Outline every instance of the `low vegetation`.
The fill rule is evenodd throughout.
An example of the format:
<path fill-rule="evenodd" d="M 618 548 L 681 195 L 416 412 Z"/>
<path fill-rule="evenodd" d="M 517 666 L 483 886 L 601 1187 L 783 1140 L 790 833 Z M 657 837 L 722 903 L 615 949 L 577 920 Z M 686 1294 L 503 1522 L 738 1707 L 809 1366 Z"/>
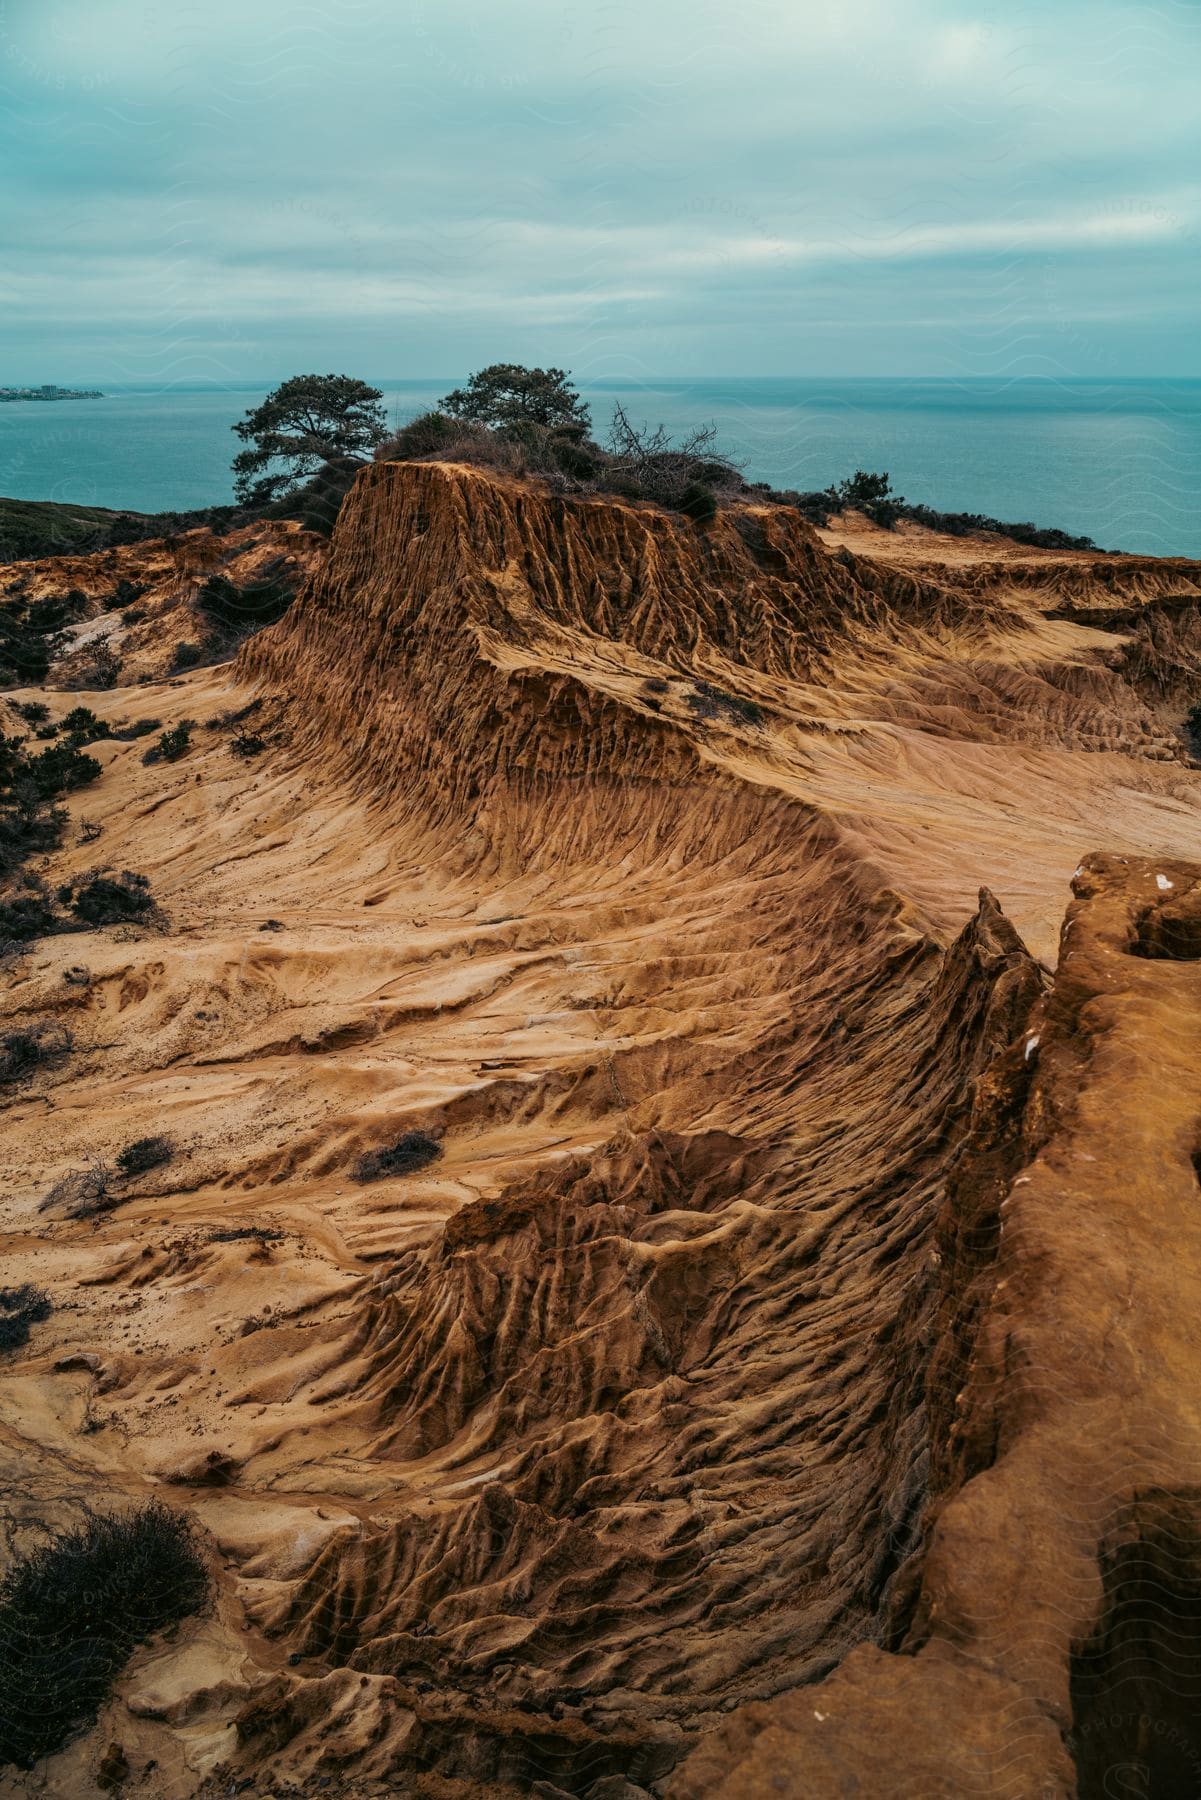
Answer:
<path fill-rule="evenodd" d="M 82 748 L 92 737 L 90 728 L 58 736 L 59 728 L 37 722 L 35 739 L 0 735 L 0 878 L 14 875 L 31 855 L 44 853 L 57 847 L 63 836 L 67 814 L 54 802 L 100 777 L 102 765 Z M 39 751 L 32 747 L 48 733 L 58 738 Z M 0 922 L 0 938 L 23 935 Z M 0 901 L 0 915 L 13 899 L 12 895 Z"/>
<path fill-rule="evenodd" d="M 121 725 L 103 721 L 89 706 L 74 706 L 55 724 L 44 702 L 22 702 L 13 709 L 33 735 L 0 735 L 0 939 L 0 957 L 46 935 L 100 925 L 148 919 L 156 910 L 146 877 L 126 869 L 115 875 L 96 868 L 71 880 L 53 895 L 42 876 L 27 867 L 30 857 L 45 854 L 61 846 L 68 818 L 58 800 L 96 781 L 103 769 L 87 747 L 101 740 L 133 741 L 160 728 L 161 721 L 150 719 Z M 91 842 L 101 834 L 99 826 L 82 820 L 80 842 Z"/>
<path fill-rule="evenodd" d="M 150 764 L 162 760 L 173 762 L 182 758 L 190 747 L 192 731 L 195 725 L 194 720 L 184 720 L 162 733 L 157 744 L 146 752 L 143 757 L 143 763 Z"/>
<path fill-rule="evenodd" d="M 0 1584 L 0 1762 L 27 1769 L 93 1723 L 133 1649 L 164 1628 L 198 1611 L 206 1601 L 210 1581 L 191 1523 L 158 1501 L 112 1517 L 91 1516 L 78 1528 L 58 1535 L 12 1563 Z"/>
<path fill-rule="evenodd" d="M 234 506 L 148 514 L 58 503 L 0 498 L 0 564 L 75 554 L 85 554 L 125 544 L 171 537 L 203 525 L 217 532 L 235 529 L 253 516 Z M 127 580 L 118 584 L 117 606 L 130 605 L 136 598 L 136 584 Z"/>
<path fill-rule="evenodd" d="M 102 869 L 94 869 L 62 884 L 53 895 L 40 875 L 25 871 L 18 875 L 0 901 L 0 953 L 6 953 L 46 936 L 122 923 L 147 923 L 158 918 L 158 910 L 147 876 L 128 869 L 115 873 Z"/>
<path fill-rule="evenodd" d="M 699 717 L 741 725 L 760 726 L 763 721 L 763 710 L 757 703 L 743 697 L 731 694 L 709 683 L 701 681 L 686 696 L 686 701 L 692 711 Z"/>
<path fill-rule="evenodd" d="M 648 500 L 706 524 L 715 516 L 720 502 L 745 490 L 739 465 L 717 448 L 715 426 L 700 427 L 676 443 L 663 427 L 636 426 L 620 403 L 615 406 L 605 446 L 592 439 L 590 410 L 560 369 L 527 369 L 504 363 L 477 372 L 466 387 L 446 395 L 438 410 L 409 422 L 375 452 L 378 459 L 460 461 L 516 475 L 541 477 L 558 491 L 614 493 L 630 500 Z"/>
<path fill-rule="evenodd" d="M 859 469 L 850 477 L 843 480 L 832 491 L 836 498 L 839 510 L 859 510 L 881 527 L 892 528 L 905 504 L 903 497 L 893 494 L 889 473 L 870 472 Z"/>
<path fill-rule="evenodd" d="M 255 1241 L 262 1243 L 283 1241 L 285 1233 L 277 1228 L 262 1226 L 245 1226 L 218 1229 L 208 1233 L 208 1243 L 229 1243 Z"/>
<path fill-rule="evenodd" d="M 56 730 L 66 734 L 68 739 L 78 744 L 106 739 L 112 735 L 110 728 L 91 708 L 81 705 L 71 709 L 57 725 Z"/>
<path fill-rule="evenodd" d="M 46 741 L 61 736 L 66 748 L 77 749 L 80 745 L 103 741 L 132 741 L 160 728 L 161 721 L 150 719 L 118 724 L 101 719 L 91 708 L 79 704 L 68 711 L 59 722 L 44 723 L 50 709 L 35 702 L 33 707 L 17 707 L 17 711 L 28 720 L 33 709 L 38 712 L 36 736 Z"/>
<path fill-rule="evenodd" d="M 169 673 L 180 673 L 198 666 L 204 662 L 207 653 L 204 645 L 198 642 L 189 640 L 181 640 L 175 644 L 169 668 Z"/>
<path fill-rule="evenodd" d="M 85 618 L 89 603 L 86 595 L 74 588 L 59 596 L 30 597 L 26 577 L 18 576 L 9 582 L 0 603 L 0 686 L 35 685 L 46 680 L 52 662 L 63 646 L 66 627 Z"/>
<path fill-rule="evenodd" d="M 93 646 L 90 651 L 75 666 L 74 675 L 65 685 L 84 690 L 109 689 L 115 687 L 123 665 L 121 659 L 109 641 L 104 639 Z"/>
<path fill-rule="evenodd" d="M 825 527 L 835 515 L 849 509 L 857 510 L 887 530 L 903 519 L 947 535 L 963 537 L 992 533 L 1031 547 L 1070 551 L 1095 551 L 1098 547 L 1091 538 L 1021 522 L 1007 522 L 984 514 L 943 512 L 922 504 L 910 502 L 892 492 L 890 475 L 859 470 L 852 476 L 818 493 L 771 489 L 765 484 L 757 484 L 750 492 L 776 503 L 792 504 L 812 523 Z"/>
<path fill-rule="evenodd" d="M 174 1155 L 174 1146 L 170 1138 L 159 1135 L 140 1138 L 125 1146 L 119 1153 L 116 1159 L 117 1168 L 123 1177 L 134 1177 L 169 1163 Z"/>
<path fill-rule="evenodd" d="M 1201 702 L 1193 706 L 1187 715 L 1184 724 L 1185 734 L 1193 757 L 1201 759 Z"/>
<path fill-rule="evenodd" d="M 115 539 L 110 536 L 125 516 L 109 509 L 0 498 L 0 561 L 9 562 L 21 559 L 81 553 L 102 547 Z"/>
<path fill-rule="evenodd" d="M 92 928 L 114 924 L 143 921 L 157 910 L 147 876 L 126 869 L 115 875 L 94 870 L 59 888 L 58 899 L 85 928 Z"/>
<path fill-rule="evenodd" d="M 162 722 L 156 718 L 148 718 L 128 723 L 112 731 L 113 738 L 119 741 L 133 741 L 160 730 Z"/>
<path fill-rule="evenodd" d="M 434 1137 L 421 1131 L 410 1131 L 403 1134 L 394 1144 L 367 1152 L 358 1158 L 352 1172 L 355 1180 L 363 1183 L 414 1173 L 428 1166 L 441 1155 L 440 1145 Z"/>
<path fill-rule="evenodd" d="M 730 498 L 741 492 L 744 486 L 739 465 L 716 449 L 716 426 L 700 427 L 675 444 L 662 425 L 654 429 L 635 427 L 622 406 L 615 403 L 603 473 L 605 486 L 634 498 L 643 498 L 702 520 L 715 516 L 718 494 Z"/>
<path fill-rule="evenodd" d="M 70 1031 L 51 1021 L 37 1021 L 30 1025 L 0 1035 L 0 1085 L 12 1085 L 42 1068 L 54 1066 L 65 1060 L 74 1046 Z"/>
<path fill-rule="evenodd" d="M 239 587 L 225 575 L 214 575 L 203 584 L 198 595 L 198 605 L 223 647 L 230 646 L 281 618 L 295 597 L 298 577 L 295 565 L 284 555 L 272 559 Z"/>
<path fill-rule="evenodd" d="M 0 950 L 7 952 L 14 946 L 21 946 L 56 931 L 60 927 L 61 920 L 45 882 L 38 876 L 26 873 L 19 877 L 0 902 Z"/>
<path fill-rule="evenodd" d="M 51 1212 L 68 1219 L 89 1218 L 111 1210 L 119 1204 L 122 1197 L 114 1188 L 115 1176 L 111 1165 L 101 1156 L 93 1155 L 84 1168 L 70 1171 L 53 1184 L 39 1204 L 39 1212 Z"/>
<path fill-rule="evenodd" d="M 31 1326 L 47 1319 L 53 1310 L 51 1301 L 44 1290 L 32 1284 L 28 1283 L 13 1287 L 0 1288 L 0 1353 L 22 1347 L 28 1341 Z"/>
<path fill-rule="evenodd" d="M 132 1195 L 123 1186 L 141 1175 L 172 1162 L 175 1152 L 173 1142 L 165 1136 L 149 1136 L 131 1142 L 117 1154 L 115 1165 L 99 1154 L 90 1155 L 84 1167 L 70 1170 L 49 1187 L 38 1209 L 68 1219 L 90 1218 L 112 1210 Z"/>

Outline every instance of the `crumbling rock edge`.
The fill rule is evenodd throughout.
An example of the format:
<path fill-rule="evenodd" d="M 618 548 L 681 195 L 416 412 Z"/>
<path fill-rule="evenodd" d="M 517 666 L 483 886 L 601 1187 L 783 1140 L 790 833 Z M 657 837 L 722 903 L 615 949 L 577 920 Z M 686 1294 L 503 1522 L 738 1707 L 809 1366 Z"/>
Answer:
<path fill-rule="evenodd" d="M 1201 924 L 1201 868 L 1093 855 L 1078 870 L 1056 983 L 1031 1015 L 1028 1033 L 983 1076 L 973 1129 L 942 1226 L 951 1328 L 931 1363 L 932 1493 L 912 1618 L 895 1652 L 860 1645 L 827 1680 L 736 1715 L 702 1742 L 668 1788 L 680 1800 L 712 1794 L 1101 1795 L 1122 1770 L 1152 1793 L 1189 1793 L 1196 1786 L 1201 1576 L 1201 1422 L 1192 1403 L 1197 1356 L 1193 1319 L 1201 1285 L 1196 1156 L 1201 1117 L 1201 968 L 1193 947 L 1185 961 L 1134 955 L 1149 918 Z M 979 1180 L 1001 1203 L 953 1214 Z"/>

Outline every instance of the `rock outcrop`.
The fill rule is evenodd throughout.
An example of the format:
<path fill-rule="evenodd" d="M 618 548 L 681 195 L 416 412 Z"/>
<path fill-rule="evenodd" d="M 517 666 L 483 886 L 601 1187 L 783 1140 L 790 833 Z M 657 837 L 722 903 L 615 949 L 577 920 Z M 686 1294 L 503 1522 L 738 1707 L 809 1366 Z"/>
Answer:
<path fill-rule="evenodd" d="M 244 1782 L 500 1795 L 1097 1793 L 1123 1759 L 1167 1783 L 1200 1754 L 1188 1710 L 1192 1640 L 1160 1631 L 1147 1597 L 1166 1587 L 1171 1618 L 1193 1619 L 1191 1288 L 1201 1104 L 1199 779 L 1179 728 L 1194 695 L 1198 567 L 1092 556 L 901 567 L 830 545 L 788 510 L 728 511 L 707 527 L 613 500 L 573 501 L 440 464 L 365 469 L 299 599 L 227 669 L 88 701 L 169 718 L 255 710 L 256 756 L 203 729 L 182 761 L 146 768 L 131 744 L 101 743 L 106 773 L 85 799 L 108 861 L 148 873 L 166 925 L 47 940 L 9 967 L 6 1016 L 69 1021 L 72 1055 L 11 1094 L 3 1219 L 12 1279 L 42 1282 L 58 1304 L 0 1381 L 11 1543 L 96 1499 L 161 1490 L 203 1523 L 222 1582 L 211 1616 L 134 1661 L 96 1728 L 43 1767 L 48 1792 L 85 1794 L 114 1743 L 143 1792 L 182 1795 Z M 170 1133 L 177 1155 L 87 1221 L 37 1211 L 52 1180 L 153 1130 Z M 434 1147 L 419 1170 L 357 1182 L 357 1159 L 413 1130 Z M 98 859 L 95 842 L 55 857 L 54 880 Z"/>

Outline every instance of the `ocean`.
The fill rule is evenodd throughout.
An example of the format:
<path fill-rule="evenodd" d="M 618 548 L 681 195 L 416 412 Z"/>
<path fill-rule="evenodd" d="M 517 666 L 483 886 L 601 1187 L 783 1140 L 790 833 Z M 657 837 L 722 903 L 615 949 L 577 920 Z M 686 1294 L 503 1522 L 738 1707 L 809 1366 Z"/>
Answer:
<path fill-rule="evenodd" d="M 1091 536 L 1102 548 L 1201 558 L 1201 381 L 1125 381 L 733 378 L 580 384 L 601 440 L 617 398 L 635 419 L 679 431 L 708 421 L 717 424 L 721 446 L 743 460 L 748 478 L 804 490 L 824 487 L 859 468 L 889 471 L 896 492 L 943 510 L 977 512 Z M 101 400 L 0 403 L 0 495 L 157 511 L 217 504 L 231 499 L 230 458 L 240 446 L 229 427 L 267 391 L 259 385 L 212 388 L 112 386 Z M 462 377 L 426 381 L 381 381 L 390 422 L 402 422 L 427 409 Z"/>

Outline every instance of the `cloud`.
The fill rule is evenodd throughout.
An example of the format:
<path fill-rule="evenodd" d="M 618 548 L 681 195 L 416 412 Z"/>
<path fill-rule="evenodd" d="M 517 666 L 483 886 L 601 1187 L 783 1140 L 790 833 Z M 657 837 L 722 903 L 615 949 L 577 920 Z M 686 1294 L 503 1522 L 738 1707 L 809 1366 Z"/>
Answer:
<path fill-rule="evenodd" d="M 216 346 L 214 372 L 276 377 L 297 358 L 369 373 L 460 373 L 487 357 L 519 354 L 596 370 L 651 365 L 663 373 L 923 370 L 991 364 L 999 341 L 1030 364 L 1067 352 L 1079 374 L 1125 357 L 1134 373 L 1167 356 L 1199 372 L 1193 304 L 1198 272 L 1195 89 L 1201 63 L 1201 17 L 1192 7 L 1058 0 L 1025 15 L 990 1 L 918 0 L 902 10 L 875 0 L 751 0 L 736 12 L 711 0 L 596 0 L 588 10 L 535 0 L 489 9 L 475 0 L 220 0 L 156 9 L 143 0 L 0 3 L 0 140 L 8 176 L 0 203 L 9 379 L 100 377 L 97 357 L 148 372 L 194 341 Z"/>

